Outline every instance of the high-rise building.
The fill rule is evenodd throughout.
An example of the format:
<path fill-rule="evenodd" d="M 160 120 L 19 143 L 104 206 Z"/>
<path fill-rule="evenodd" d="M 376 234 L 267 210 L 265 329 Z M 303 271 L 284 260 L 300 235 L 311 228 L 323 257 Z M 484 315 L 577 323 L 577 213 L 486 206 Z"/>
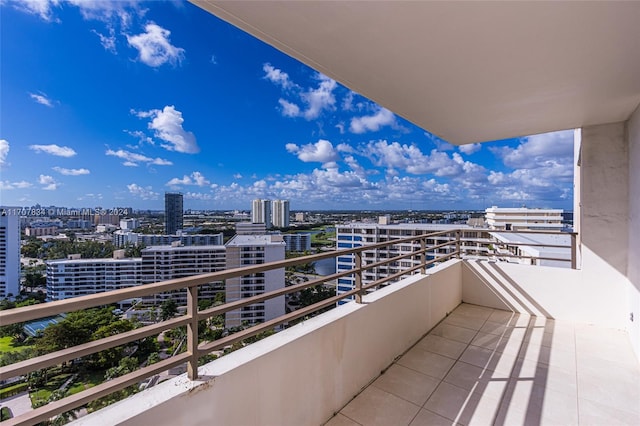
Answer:
<path fill-rule="evenodd" d="M 290 214 L 289 207 L 289 200 L 274 200 L 272 203 L 272 222 L 274 227 L 280 228 L 284 228 L 289 226 L 289 218 Z"/>
<path fill-rule="evenodd" d="M 508 231 L 527 230 L 561 231 L 563 227 L 562 220 L 563 209 L 544 209 L 520 208 L 501 208 L 494 206 L 485 210 L 487 226 L 493 230 L 506 230 Z"/>
<path fill-rule="evenodd" d="M 169 235 L 177 234 L 178 231 L 183 229 L 183 193 L 165 193 L 165 233 Z"/>
<path fill-rule="evenodd" d="M 9 295 L 18 296 L 20 288 L 19 284 L 20 276 L 20 224 L 18 214 L 13 214 L 15 209 L 0 207 L 0 298 L 7 298 Z"/>
<path fill-rule="evenodd" d="M 235 235 L 226 245 L 226 265 L 227 269 L 253 265 L 285 259 L 285 243 L 281 235 Z M 226 303 L 241 299 L 258 295 L 285 287 L 285 273 L 284 268 L 251 274 L 226 280 Z M 266 321 L 285 314 L 285 300 L 284 295 L 245 307 L 225 314 L 226 328 L 241 326 L 245 323 L 254 324 Z"/>
<path fill-rule="evenodd" d="M 267 229 L 272 227 L 272 208 L 271 200 L 256 199 L 252 201 L 252 223 L 264 223 Z"/>
<path fill-rule="evenodd" d="M 181 246 L 178 242 L 171 245 L 153 246 L 142 249 L 142 283 L 146 284 L 225 270 L 225 245 L 205 246 Z M 198 299 L 213 299 L 217 293 L 225 291 L 223 281 L 213 281 L 198 287 Z M 157 304 L 170 297 L 177 301 L 181 305 L 186 304 L 186 290 L 182 289 L 173 292 L 156 294 L 142 299 Z"/>

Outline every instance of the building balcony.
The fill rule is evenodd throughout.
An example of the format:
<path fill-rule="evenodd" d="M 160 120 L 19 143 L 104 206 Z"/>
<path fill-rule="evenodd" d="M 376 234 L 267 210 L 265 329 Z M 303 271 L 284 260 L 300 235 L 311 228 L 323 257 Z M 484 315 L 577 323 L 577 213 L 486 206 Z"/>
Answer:
<path fill-rule="evenodd" d="M 225 424 L 332 425 L 507 424 L 640 424 L 640 365 L 634 355 L 627 334 L 608 325 L 597 308 L 598 300 L 579 292 L 581 271 L 469 260 L 451 260 L 421 274 L 407 278 L 363 297 L 363 304 L 348 303 L 199 368 L 197 381 L 180 376 L 79 420 L 76 424 Z M 568 299 L 558 294 L 574 295 Z"/>

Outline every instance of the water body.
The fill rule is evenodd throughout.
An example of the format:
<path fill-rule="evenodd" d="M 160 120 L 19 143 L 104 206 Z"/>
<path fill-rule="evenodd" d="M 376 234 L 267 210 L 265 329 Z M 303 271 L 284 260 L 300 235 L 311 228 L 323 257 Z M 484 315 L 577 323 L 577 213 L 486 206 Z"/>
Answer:
<path fill-rule="evenodd" d="M 324 259 L 314 262 L 315 269 L 317 274 L 324 276 L 334 274 L 336 271 L 336 262 L 335 258 L 327 258 L 329 259 Z"/>

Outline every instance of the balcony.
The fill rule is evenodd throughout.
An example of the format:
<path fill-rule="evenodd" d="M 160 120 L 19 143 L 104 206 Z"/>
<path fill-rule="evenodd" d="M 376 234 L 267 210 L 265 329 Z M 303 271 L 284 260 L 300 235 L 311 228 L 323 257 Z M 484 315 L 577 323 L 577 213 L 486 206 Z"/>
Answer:
<path fill-rule="evenodd" d="M 363 251 L 375 249 L 377 245 L 333 252 L 180 279 L 0 313 L 3 324 L 117 301 L 187 287 L 187 315 L 1 368 L 3 379 L 77 358 L 185 324 L 188 332 L 188 351 L 9 420 L 6 424 L 34 424 L 185 363 L 189 372 L 75 421 L 79 424 L 212 424 L 279 424 L 411 424 L 438 419 L 450 424 L 576 423 L 589 424 L 600 418 L 636 425 L 640 420 L 640 368 L 626 334 L 608 312 L 616 306 L 608 302 L 611 290 L 585 287 L 581 270 L 524 265 L 461 257 L 465 246 L 458 230 L 438 234 L 453 233 L 440 248 L 449 252 L 429 261 L 425 255 L 434 249 L 425 244 L 434 234 L 411 237 L 414 250 L 367 266 L 357 265 Z M 356 267 L 320 279 L 201 311 L 193 311 L 199 285 L 294 264 L 344 255 L 355 255 Z M 197 321 L 349 274 L 356 275 L 356 288 L 316 304 L 212 342 L 198 342 Z M 357 303 L 346 303 L 198 368 L 198 357 L 301 317 L 353 295 Z M 364 285 L 358 278 L 370 268 L 408 258 L 421 258 L 421 263 L 397 274 L 411 276 L 389 284 L 392 276 Z"/>

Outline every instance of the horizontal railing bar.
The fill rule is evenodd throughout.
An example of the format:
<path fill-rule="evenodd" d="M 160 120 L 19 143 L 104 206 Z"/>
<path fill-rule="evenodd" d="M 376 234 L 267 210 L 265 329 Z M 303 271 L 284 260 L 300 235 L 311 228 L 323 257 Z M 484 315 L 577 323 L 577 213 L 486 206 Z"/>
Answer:
<path fill-rule="evenodd" d="M 517 242 L 506 242 L 500 241 L 498 242 L 492 242 L 488 244 L 491 244 L 500 246 L 504 245 L 509 246 L 524 246 L 539 247 L 562 248 L 571 248 L 570 244 L 566 245 L 544 244 L 535 243 Z"/>
<path fill-rule="evenodd" d="M 153 335 L 168 329 L 172 329 L 188 323 L 191 317 L 186 316 L 182 316 L 155 324 L 143 327 L 79 345 L 36 357 L 6 366 L 0 367 L 0 380 L 25 374 L 37 370 L 53 366 L 63 362 L 78 358 L 118 346 Z"/>
<path fill-rule="evenodd" d="M 87 403 L 127 387 L 154 375 L 186 362 L 191 355 L 188 351 L 170 358 L 142 368 L 130 373 L 95 386 L 83 391 L 60 400 L 51 402 L 48 404 L 28 412 L 22 415 L 2 422 L 3 426 L 24 425 L 32 425 L 39 422 L 45 421 L 56 415 L 79 407 Z"/>
<path fill-rule="evenodd" d="M 329 306 L 343 299 L 356 294 L 358 290 L 354 289 L 339 295 L 333 296 L 315 304 L 302 308 L 285 315 L 246 329 L 214 341 L 203 344 L 197 348 L 199 356 L 205 355 L 224 347 L 256 335 L 263 331 L 268 330 L 290 321 L 314 312 L 327 306 Z"/>
<path fill-rule="evenodd" d="M 349 249 L 339 250 L 255 265 L 251 265 L 204 274 L 147 284 L 90 295 L 0 311 L 0 323 L 6 325 L 23 322 L 103 305 L 107 305 L 124 300 L 177 290 L 192 286 L 197 286 L 209 283 L 213 281 L 221 281 L 231 278 L 239 277 L 309 262 L 310 261 L 340 256 L 389 245 L 412 241 L 420 237 L 434 236 L 452 232 L 453 231 L 442 231 L 436 233 L 404 238 L 402 239 Z"/>
<path fill-rule="evenodd" d="M 497 253 L 493 253 L 495 254 L 491 254 L 491 256 L 500 258 L 501 257 L 517 258 L 522 259 L 526 259 L 547 260 L 554 260 L 561 261 L 570 262 L 573 260 L 571 259 L 561 258 L 547 257 L 529 256 L 519 255 L 507 254 Z"/>
<path fill-rule="evenodd" d="M 286 294 L 317 285 L 321 283 L 349 275 L 355 272 L 357 269 L 352 269 L 330 275 L 307 282 L 286 287 L 246 298 L 241 299 L 203 310 L 198 312 L 198 320 L 206 319 L 215 316 L 223 314 L 227 312 L 258 303 L 284 294 Z"/>

